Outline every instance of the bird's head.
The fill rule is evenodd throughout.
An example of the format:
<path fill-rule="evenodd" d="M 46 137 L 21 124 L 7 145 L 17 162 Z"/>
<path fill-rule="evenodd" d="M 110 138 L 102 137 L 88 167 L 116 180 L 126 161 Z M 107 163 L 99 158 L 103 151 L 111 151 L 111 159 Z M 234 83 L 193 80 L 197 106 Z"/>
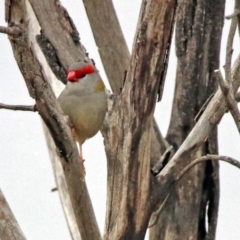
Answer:
<path fill-rule="evenodd" d="M 96 72 L 96 69 L 94 65 L 88 62 L 82 61 L 80 62 L 76 62 L 70 65 L 69 69 L 67 71 L 68 75 L 67 76 L 67 80 L 71 82 L 78 82 L 78 80 L 84 77 L 89 74 Z"/>

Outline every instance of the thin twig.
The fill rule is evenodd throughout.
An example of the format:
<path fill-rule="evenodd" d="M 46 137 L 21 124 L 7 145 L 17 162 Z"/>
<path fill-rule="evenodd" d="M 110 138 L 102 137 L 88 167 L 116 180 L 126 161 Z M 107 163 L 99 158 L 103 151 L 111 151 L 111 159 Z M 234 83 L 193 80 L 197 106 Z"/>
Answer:
<path fill-rule="evenodd" d="M 29 111 L 36 112 L 37 110 L 36 105 L 9 105 L 1 103 L 0 104 L 0 109 L 5 109 L 12 110 L 17 111 L 15 110 L 25 111 Z"/>
<path fill-rule="evenodd" d="M 175 183 L 177 183 L 182 177 L 185 173 L 189 171 L 192 167 L 201 162 L 210 160 L 217 161 L 215 160 L 219 161 L 219 160 L 230 163 L 230 164 L 235 166 L 236 167 L 240 169 L 240 162 L 237 160 L 233 158 L 227 156 L 211 155 L 205 155 L 207 156 L 203 156 L 194 160 L 182 170 L 176 179 L 175 178 Z"/>
<path fill-rule="evenodd" d="M 0 33 L 8 34 L 9 35 L 14 36 L 18 36 L 22 34 L 22 30 L 18 27 L 16 26 L 8 27 L 0 26 Z"/>

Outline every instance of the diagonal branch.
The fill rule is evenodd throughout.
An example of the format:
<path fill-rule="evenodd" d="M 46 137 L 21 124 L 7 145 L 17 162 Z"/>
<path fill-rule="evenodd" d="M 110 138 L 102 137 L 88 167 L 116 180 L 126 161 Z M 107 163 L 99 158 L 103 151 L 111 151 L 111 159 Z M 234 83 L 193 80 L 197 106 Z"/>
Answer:
<path fill-rule="evenodd" d="M 191 157 L 199 148 L 207 138 L 209 133 L 214 126 L 219 123 L 222 117 L 226 111 L 225 99 L 220 89 L 217 92 L 210 102 L 200 118 L 188 136 L 178 150 L 174 155 L 170 161 L 162 171 L 157 175 L 157 179 L 159 186 L 161 189 L 155 198 L 160 200 L 155 203 L 163 202 L 168 193 L 169 187 L 179 174 L 179 170 L 183 169 L 188 164 L 188 160 L 192 158 Z M 236 60 L 232 70 L 233 86 L 233 91 L 236 92 L 240 84 L 240 58 L 240 57 Z"/>
<path fill-rule="evenodd" d="M 20 25 L 24 32 L 20 37 L 13 37 L 9 39 L 13 50 L 14 55 L 28 88 L 30 96 L 36 100 L 37 108 L 51 135 L 58 150 L 60 159 L 63 169 L 70 197 L 77 223 L 78 229 L 81 234 L 82 240 L 91 239 L 99 240 L 101 237 L 94 213 L 90 197 L 85 183 L 83 170 L 79 161 L 79 154 L 70 129 L 64 117 L 60 107 L 50 86 L 43 72 L 43 66 L 40 65 L 33 52 L 33 47 L 28 44 L 32 42 L 29 38 L 30 24 L 26 8 L 25 1 L 21 1 L 17 4 L 11 5 L 10 12 L 10 21 Z M 52 0 L 47 2 L 54 5 Z M 55 23 L 59 21 L 54 21 Z"/>
<path fill-rule="evenodd" d="M 232 55 L 233 51 L 232 47 L 233 45 L 233 41 L 237 26 L 237 17 L 234 17 L 232 20 L 228 36 L 226 51 L 226 57 L 224 69 L 225 69 L 225 77 L 227 84 L 228 85 L 230 89 L 232 89 L 232 85 L 231 70 Z"/>
<path fill-rule="evenodd" d="M 0 188 L 0 239 L 5 240 L 3 239 L 9 240 L 13 239 L 24 240 L 26 239 L 19 226 L 17 221 L 14 216 L 4 196 Z"/>
<path fill-rule="evenodd" d="M 0 103 L 0 109 L 5 109 L 17 111 L 17 110 L 24 111 L 29 111 L 36 112 L 37 110 L 36 105 L 28 105 L 30 106 L 24 105 L 11 105 Z"/>
<path fill-rule="evenodd" d="M 234 96 L 232 81 L 231 70 L 231 65 L 233 49 L 232 48 L 234 36 L 235 34 L 238 21 L 237 18 L 237 14 L 235 14 L 236 15 L 232 20 L 230 28 L 227 42 L 226 55 L 226 62 L 224 67 L 225 71 L 225 82 L 220 71 L 221 70 L 216 70 L 215 73 L 217 77 L 219 84 L 225 98 L 225 100 L 229 110 L 231 113 L 238 129 L 238 130 L 240 134 L 240 113 L 237 104 L 237 102 Z M 236 13 L 239 11 L 237 10 L 236 9 Z"/>

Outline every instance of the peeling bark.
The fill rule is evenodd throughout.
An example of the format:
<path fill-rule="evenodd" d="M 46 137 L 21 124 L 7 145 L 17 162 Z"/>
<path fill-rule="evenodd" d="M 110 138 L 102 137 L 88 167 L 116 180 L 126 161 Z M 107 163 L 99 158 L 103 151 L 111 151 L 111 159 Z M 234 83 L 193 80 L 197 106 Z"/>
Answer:
<path fill-rule="evenodd" d="M 114 94 L 119 94 L 123 88 L 124 82 L 126 77 L 123 73 L 127 72 L 130 62 L 130 55 L 119 23 L 117 17 L 112 1 L 110 0 L 103 1 L 99 0 L 89 0 L 87 1 L 83 1 L 93 33 L 96 44 L 98 47 L 100 56 L 106 73 L 112 90 Z M 152 136 L 151 151 L 151 167 L 155 164 L 164 152 L 168 146 L 167 142 L 162 135 L 155 120 L 153 122 Z M 162 76 L 163 82 L 164 82 L 166 76 Z M 170 47 L 170 41 L 167 46 Z M 162 88 L 163 90 L 163 83 Z"/>
<path fill-rule="evenodd" d="M 32 7 L 43 32 L 40 34 L 44 34 L 55 50 L 56 55 L 59 60 L 60 67 L 62 67 L 66 70 L 72 62 L 83 59 L 87 56 L 84 48 L 79 41 L 78 33 L 76 28 L 73 23 L 73 22 L 65 9 L 59 1 L 49 0 L 51 1 L 45 0 L 40 1 L 36 0 L 29 0 Z M 61 38 L 58 37 L 61 36 Z"/>

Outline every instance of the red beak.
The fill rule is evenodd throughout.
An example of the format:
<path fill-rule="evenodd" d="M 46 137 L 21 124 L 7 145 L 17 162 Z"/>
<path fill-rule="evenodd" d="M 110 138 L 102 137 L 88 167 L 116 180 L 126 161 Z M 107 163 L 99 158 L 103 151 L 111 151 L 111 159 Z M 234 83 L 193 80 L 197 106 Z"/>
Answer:
<path fill-rule="evenodd" d="M 68 72 L 67 80 L 70 81 L 78 81 L 77 76 L 76 78 L 76 73 L 73 71 L 69 71 L 71 72 Z"/>

